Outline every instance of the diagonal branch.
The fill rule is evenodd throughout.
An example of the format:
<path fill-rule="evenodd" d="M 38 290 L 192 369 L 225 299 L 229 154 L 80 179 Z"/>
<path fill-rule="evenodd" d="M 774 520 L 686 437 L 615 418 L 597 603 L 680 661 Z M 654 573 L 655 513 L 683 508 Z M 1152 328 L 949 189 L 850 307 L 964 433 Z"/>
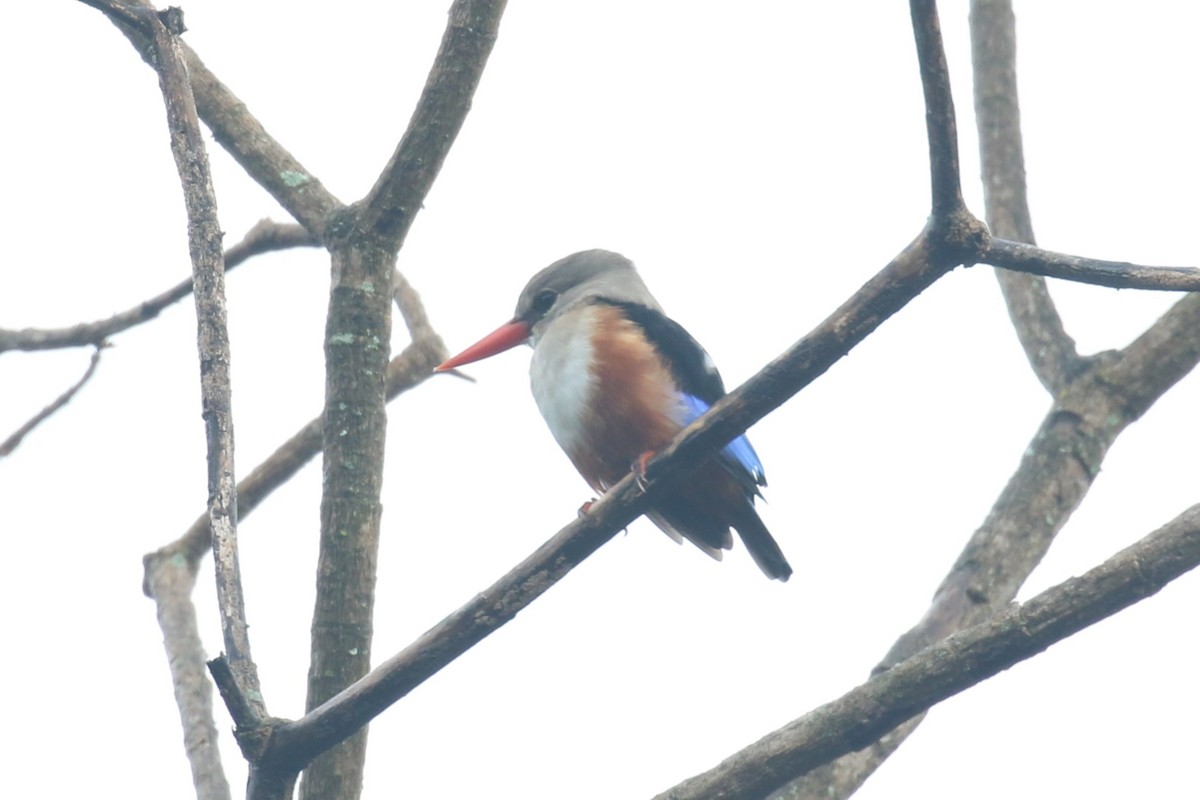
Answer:
<path fill-rule="evenodd" d="M 980 622 L 1015 597 L 1020 586 L 1047 551 L 1054 538 L 1086 494 L 1105 454 L 1118 435 L 1200 359 L 1195 352 L 1194 334 L 1176 335 L 1200 323 L 1200 303 L 1194 294 L 1182 300 L 1154 328 L 1175 333 L 1152 337 L 1157 348 L 1131 348 L 1103 363 L 1085 362 L 1075 357 L 1073 344 L 1053 333 L 1056 316 L 1046 317 L 1046 308 L 1037 303 L 1036 293 L 1025 295 L 1026 308 L 1042 327 L 1035 338 L 1045 347 L 1058 347 L 1060 352 L 1039 363 L 1047 369 L 1042 381 L 1071 391 L 1060 396 L 1024 453 L 1022 461 L 979 530 L 975 533 L 938 590 L 923 619 L 896 642 L 876 671 L 885 670 L 962 627 Z M 850 796 L 903 741 L 921 720 L 916 717 L 867 747 L 823 765 L 778 792 L 780 797 L 831 800 Z M 993 175 L 989 198 L 1021 197 L 1017 218 L 1027 220 L 1022 193 Z M 1020 166 L 1019 160 L 995 158 L 985 152 L 984 163 Z M 989 240 L 973 260 L 985 260 L 994 240 Z M 984 146 L 1001 146 L 985 131 L 980 134 Z M 1138 392 L 1136 403 L 1130 401 L 1129 392 Z M 1019 144 L 1019 129 L 1010 131 Z"/>
<path fill-rule="evenodd" d="M 318 238 L 323 237 L 329 217 L 343 207 L 342 203 L 262 126 L 243 102 L 210 71 L 195 52 L 184 43 L 178 43 L 190 79 L 198 113 L 221 146 L 226 149 L 245 171 L 303 226 Z M 148 63 L 152 47 L 146 28 L 138 26 L 130 14 L 137 9 L 150 13 L 154 7 L 146 0 L 130 0 L 124 5 L 114 2 L 106 3 L 101 0 L 81 0 L 87 4 L 103 9 L 118 8 L 125 13 L 108 15 Z"/>
<path fill-rule="evenodd" d="M 954 236 L 948 235 L 945 242 L 957 242 L 948 246 L 938 237 L 925 234 L 909 249 L 916 248 L 916 252 L 910 260 L 909 270 L 899 269 L 885 280 L 904 284 L 902 288 L 894 287 L 896 295 L 889 295 L 885 286 L 874 286 L 873 290 L 885 298 L 878 309 L 870 305 L 856 305 L 853 299 L 838 312 L 844 311 L 858 321 L 845 328 L 833 329 L 827 332 L 832 338 L 833 343 L 827 350 L 814 346 L 789 361 L 786 357 L 771 365 L 764 372 L 762 387 L 771 388 L 783 392 L 777 402 L 770 400 L 764 404 L 759 402 L 756 396 L 742 396 L 737 400 L 731 400 L 724 406 L 714 412 L 711 420 L 707 420 L 690 433 L 691 439 L 684 438 L 675 448 L 690 449 L 697 451 L 707 447 L 717 447 L 720 439 L 738 432 L 739 419 L 760 412 L 765 413 L 791 396 L 784 387 L 788 386 L 790 378 L 781 376 L 781 371 L 785 372 L 790 369 L 804 369 L 812 371 L 812 377 L 818 375 L 845 352 L 841 347 L 848 349 L 868 334 L 885 318 L 892 313 L 923 288 L 953 266 L 959 260 L 972 260 L 964 254 L 977 255 L 985 251 L 987 240 L 969 217 L 958 213 L 961 209 L 961 198 L 958 198 L 957 158 L 953 146 L 953 108 L 948 102 L 942 106 L 950 112 L 942 117 L 949 125 L 951 148 L 936 152 L 931 143 L 931 153 L 933 159 L 935 216 L 940 224 L 951 230 L 958 231 Z M 400 154 L 404 147 L 403 141 L 388 170 L 377 185 L 368 204 L 368 209 L 360 219 L 368 220 L 372 231 L 395 237 L 397 243 L 402 240 L 419 204 L 409 204 L 405 186 L 399 178 L 403 171 L 390 169 L 401 161 Z M 414 646 L 413 658 L 418 660 L 430 658 L 430 652 L 440 659 L 447 642 L 434 636 L 432 632 Z M 492 618 L 477 616 L 492 614 L 495 610 L 493 606 L 488 604 L 489 596 L 484 596 L 482 605 L 473 605 L 471 625 L 480 624 L 485 626 L 491 624 Z M 665 454 L 651 466 L 651 478 L 658 483 L 671 480 L 668 464 L 669 454 Z M 527 588 L 536 588 L 539 595 L 551 583 L 545 579 L 548 572 L 534 569 Z M 422 182 L 426 177 L 422 170 L 428 167 L 417 160 L 411 160 L 406 168 L 417 170 L 408 174 L 415 182 Z M 350 267 L 350 274 L 360 266 L 351 259 L 343 262 L 335 262 L 335 269 L 340 271 L 345 266 Z M 417 679 L 417 671 L 430 668 L 427 663 L 421 663 L 416 672 L 408 672 L 405 679 L 410 680 Z M 924 12 L 933 12 L 932 3 L 914 3 L 914 9 L 920 6 Z M 562 568 L 561 555 L 556 555 L 553 561 L 554 569 Z M 631 509 L 639 506 L 636 496 L 630 496 Z M 953 174 L 953 191 L 950 191 L 951 185 L 945 178 Z M 410 366 L 417 365 L 420 359 L 414 358 L 409 361 Z M 414 331 L 414 342 L 410 349 L 416 348 L 418 336 Z M 380 186 L 389 183 L 392 188 L 380 190 Z M 617 519 L 618 513 L 613 511 L 610 521 Z M 316 436 L 321 435 L 319 422 L 316 427 Z M 946 102 L 950 99 L 947 84 L 945 98 Z M 914 293 L 905 298 L 904 294 L 915 288 Z M 938 214 L 938 207 L 950 213 Z M 513 597 L 506 595 L 503 599 L 507 603 Z M 943 125 L 937 129 L 944 133 L 947 128 Z M 424 376 L 416 377 L 415 371 L 413 381 L 421 380 Z M 482 634 L 480 638 L 495 628 L 490 628 Z M 924 267 L 917 263 L 924 258 Z M 447 661 L 455 657 L 455 653 L 448 657 Z M 569 563 L 562 572 L 570 569 Z M 436 164 L 431 171 L 436 174 Z M 502 610 L 508 609 L 508 605 L 503 605 Z M 936 26 L 936 15 L 932 18 Z M 898 257 L 897 262 L 906 261 Z M 947 152 L 952 159 L 946 159 Z M 934 133 L 931 129 L 931 142 Z M 308 177 L 301 173 L 300 178 Z M 380 201 L 377 208 L 375 200 Z M 298 728 L 303 722 L 295 724 Z M 310 453 L 304 460 L 311 457 Z"/>
<path fill-rule="evenodd" d="M 647 508 L 654 498 L 705 460 L 702 455 L 721 446 L 818 377 L 850 349 L 955 264 L 964 244 L 958 239 L 939 240 L 928 229 L 816 329 L 723 400 L 681 434 L 647 465 L 645 491 L 634 476 L 627 476 L 590 508 L 587 515 L 565 527 L 531 556 L 396 656 L 298 721 L 277 726 L 262 757 L 262 770 L 298 769 L 315 754 L 350 735 L 412 689 L 511 619 Z"/>
<path fill-rule="evenodd" d="M 1037 595 L 1021 605 L 1014 604 L 981 623 L 926 648 L 833 701 L 815 709 L 732 756 L 712 770 L 692 778 L 657 796 L 655 800 L 745 800 L 767 796 L 776 785 L 869 743 L 904 720 L 1044 650 L 1055 643 L 1150 596 L 1175 579 L 1200 565 L 1200 504 L 1078 578 L 1072 578 Z"/>
<path fill-rule="evenodd" d="M 436 57 L 407 129 L 387 165 L 366 197 L 357 221 L 360 230 L 372 232 L 399 249 L 464 122 L 483 71 L 496 40 L 506 0 L 458 0 L 451 7 L 447 26 Z"/>
<path fill-rule="evenodd" d="M 101 351 L 101 347 L 97 346 L 89 360 L 89 364 L 81 378 L 58 397 L 31 418 L 6 439 L 0 442 L 0 458 L 10 455 L 21 443 L 26 436 L 52 415 L 72 400 L 75 395 L 92 377 L 99 363 Z"/>
<path fill-rule="evenodd" d="M 422 383 L 431 376 L 433 368 L 450 354 L 430 327 L 419 298 L 398 272 L 395 281 L 396 302 L 403 317 L 412 319 L 409 328 L 414 341 L 390 361 L 387 372 L 386 395 L 389 401 Z M 316 417 L 304 425 L 237 484 L 239 522 L 247 516 L 276 489 L 288 481 L 306 464 L 321 451 L 322 418 Z M 182 537 L 143 557 L 145 569 L 148 576 L 158 563 L 182 557 L 194 574 L 201 559 L 211 548 L 211 529 L 209 519 L 207 513 L 198 516 Z M 147 596 L 155 597 L 153 593 L 146 587 Z"/>
<path fill-rule="evenodd" d="M 1109 449 L 1127 426 L 1143 415 L 1165 393 L 1200 362 L 1200 294 L 1189 294 L 1168 311 L 1153 327 L 1124 350 L 1094 363 L 1058 398 L 1024 452 L 1019 465 L 979 529 L 974 533 L 938 589 L 924 617 L 894 644 L 875 672 L 887 670 L 920 650 L 967 626 L 978 624 L 1011 601 L 1086 495 Z M 783 797 L 831 800 L 850 796 L 902 742 L 920 720 L 912 720 L 866 750 L 848 754 L 811 772 L 789 787 Z"/>
<path fill-rule="evenodd" d="M 131 308 L 106 319 L 59 329 L 34 329 L 12 330 L 0 329 L 0 353 L 9 350 L 40 350 L 100 344 L 113 335 L 155 318 L 166 308 L 190 294 L 194 281 L 189 277 L 166 291 Z M 224 253 L 226 273 L 255 255 L 297 247 L 315 246 L 320 243 L 306 230 L 298 225 L 277 223 L 264 218 L 250 229 L 242 240 Z"/>

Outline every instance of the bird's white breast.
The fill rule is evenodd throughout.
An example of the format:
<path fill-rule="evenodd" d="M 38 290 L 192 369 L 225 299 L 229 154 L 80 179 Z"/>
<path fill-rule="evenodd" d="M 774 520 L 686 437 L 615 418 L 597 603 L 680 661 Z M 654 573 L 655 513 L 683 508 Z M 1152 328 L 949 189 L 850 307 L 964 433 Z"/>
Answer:
<path fill-rule="evenodd" d="M 592 339 L 594 306 L 584 305 L 563 314 L 551 323 L 536 342 L 530 368 L 531 389 L 539 410 L 560 447 L 569 454 L 578 453 L 585 445 L 584 419 L 595 387 L 591 366 L 593 355 Z"/>

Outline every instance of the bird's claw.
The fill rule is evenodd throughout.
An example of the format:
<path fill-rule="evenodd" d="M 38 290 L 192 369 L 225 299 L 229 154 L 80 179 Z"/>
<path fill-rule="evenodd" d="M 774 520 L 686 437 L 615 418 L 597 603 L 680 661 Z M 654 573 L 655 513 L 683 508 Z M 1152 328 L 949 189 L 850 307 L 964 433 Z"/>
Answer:
<path fill-rule="evenodd" d="M 591 507 L 596 502 L 596 498 L 592 498 L 581 505 L 578 510 L 577 513 L 580 518 L 585 517 L 589 512 Z"/>
<path fill-rule="evenodd" d="M 635 460 L 631 466 L 631 471 L 640 490 L 645 492 L 650 483 L 646 475 L 648 462 L 655 455 L 655 451 L 646 451 Z"/>

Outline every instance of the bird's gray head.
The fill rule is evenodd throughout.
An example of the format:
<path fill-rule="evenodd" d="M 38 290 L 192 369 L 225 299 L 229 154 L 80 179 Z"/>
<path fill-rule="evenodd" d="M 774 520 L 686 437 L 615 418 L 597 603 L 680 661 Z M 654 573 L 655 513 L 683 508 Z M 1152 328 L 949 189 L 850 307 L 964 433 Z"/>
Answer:
<path fill-rule="evenodd" d="M 515 319 L 523 320 L 532 326 L 536 340 L 545 324 L 571 307 L 599 298 L 610 301 L 637 303 L 656 310 L 661 310 L 636 271 L 632 262 L 620 254 L 605 250 L 596 249 L 578 252 L 557 261 L 534 275 L 520 294 L 515 313 Z"/>

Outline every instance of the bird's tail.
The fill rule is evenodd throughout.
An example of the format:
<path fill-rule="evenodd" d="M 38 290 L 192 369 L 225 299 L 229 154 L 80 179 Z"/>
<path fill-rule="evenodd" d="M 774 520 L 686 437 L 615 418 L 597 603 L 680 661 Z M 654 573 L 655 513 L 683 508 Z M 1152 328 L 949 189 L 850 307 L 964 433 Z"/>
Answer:
<path fill-rule="evenodd" d="M 747 501 L 745 514 L 740 514 L 734 526 L 754 561 L 768 578 L 775 579 L 786 582 L 793 572 L 791 567 L 778 544 L 759 517 L 751 504 Z"/>

